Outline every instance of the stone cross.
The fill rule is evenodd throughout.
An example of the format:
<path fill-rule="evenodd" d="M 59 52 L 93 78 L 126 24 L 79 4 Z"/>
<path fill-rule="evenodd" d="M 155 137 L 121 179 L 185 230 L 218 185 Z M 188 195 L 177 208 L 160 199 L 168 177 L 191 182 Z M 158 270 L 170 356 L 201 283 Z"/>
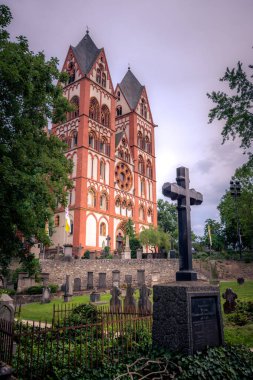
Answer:
<path fill-rule="evenodd" d="M 191 205 L 200 205 L 203 200 L 203 195 L 193 189 L 189 189 L 189 169 L 184 167 L 179 167 L 177 170 L 177 177 L 176 179 L 177 183 L 165 183 L 162 188 L 163 195 L 177 201 L 179 238 L 179 270 L 176 274 L 176 281 L 193 281 L 197 280 L 197 273 L 192 270 L 192 256 L 191 233 L 190 208 Z"/>

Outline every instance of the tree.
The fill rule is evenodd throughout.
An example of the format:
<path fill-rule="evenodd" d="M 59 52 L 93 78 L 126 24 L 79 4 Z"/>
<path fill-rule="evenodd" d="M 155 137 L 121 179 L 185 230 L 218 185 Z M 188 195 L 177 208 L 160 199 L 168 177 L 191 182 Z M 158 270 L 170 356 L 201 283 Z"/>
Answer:
<path fill-rule="evenodd" d="M 237 204 L 235 204 L 235 200 L 227 190 L 226 194 L 222 198 L 218 208 L 220 215 L 221 221 L 224 225 L 225 237 L 227 245 L 232 245 L 235 247 L 238 242 L 237 219 L 238 217 L 241 228 L 241 234 L 243 246 L 252 247 L 253 243 L 252 230 L 253 232 L 253 158 L 251 157 L 249 161 L 236 170 L 233 178 L 240 181 L 241 187 L 241 195 L 237 199 Z"/>
<path fill-rule="evenodd" d="M 3 271 L 7 268 L 12 256 L 18 253 L 21 257 L 27 253 L 34 237 L 45 243 L 49 243 L 49 238 L 45 231 L 45 222 L 51 218 L 57 203 L 65 204 L 67 192 L 73 185 L 68 178 L 72 165 L 64 155 L 66 145 L 53 135 L 48 134 L 45 130 L 48 120 L 55 122 L 65 121 L 66 112 L 71 109 L 67 99 L 63 97 L 61 86 L 55 85 L 55 80 L 62 81 L 67 79 L 57 69 L 57 58 L 52 58 L 47 62 L 43 53 L 34 54 L 30 51 L 27 39 L 21 36 L 17 38 L 17 42 L 11 42 L 6 28 L 9 24 L 12 18 L 11 12 L 7 6 L 1 4 L 0 9 L 0 163 L 0 196 L 1 218 L 0 241 L 0 263 Z"/>
<path fill-rule="evenodd" d="M 171 240 L 171 244 L 172 248 L 173 248 L 177 247 L 178 237 L 178 217 L 177 208 L 175 205 L 161 199 L 158 199 L 157 205 L 158 209 L 158 225 L 160 229 L 166 233 L 169 233 Z"/>
<path fill-rule="evenodd" d="M 170 239 L 169 234 L 162 231 L 161 230 L 151 227 L 148 229 L 142 230 L 139 236 L 140 241 L 143 246 L 147 246 L 146 245 L 150 247 L 152 252 L 156 252 L 157 248 L 157 247 L 166 249 L 167 251 L 170 247 Z"/>
<path fill-rule="evenodd" d="M 141 244 L 139 239 L 137 237 L 135 231 L 134 223 L 132 219 L 130 218 L 129 218 L 126 223 L 125 228 L 125 238 L 127 234 L 129 237 L 129 244 L 131 251 L 131 256 L 132 258 L 136 258 L 136 252 L 138 248 L 141 248 Z"/>
<path fill-rule="evenodd" d="M 212 248 L 216 251 L 221 251 L 224 247 L 224 236 L 223 229 L 221 224 L 215 220 L 208 218 L 205 222 L 204 235 L 205 243 L 208 247 L 210 243 L 208 231 L 208 224 L 210 228 L 210 229 L 212 244 Z"/>
<path fill-rule="evenodd" d="M 251 147 L 253 136 L 253 115 L 252 111 L 253 95 L 253 85 L 251 79 L 249 79 L 247 73 L 243 70 L 241 62 L 237 62 L 237 67 L 231 70 L 227 68 L 224 76 L 219 80 L 228 83 L 231 94 L 227 94 L 221 91 L 209 93 L 207 95 L 216 105 L 216 107 L 212 108 L 209 113 L 209 123 L 213 122 L 216 119 L 225 121 L 225 125 L 222 131 L 223 143 L 231 137 L 234 139 L 237 135 L 241 140 L 241 147 L 245 150 Z M 251 65 L 248 67 L 252 70 L 253 66 Z"/>

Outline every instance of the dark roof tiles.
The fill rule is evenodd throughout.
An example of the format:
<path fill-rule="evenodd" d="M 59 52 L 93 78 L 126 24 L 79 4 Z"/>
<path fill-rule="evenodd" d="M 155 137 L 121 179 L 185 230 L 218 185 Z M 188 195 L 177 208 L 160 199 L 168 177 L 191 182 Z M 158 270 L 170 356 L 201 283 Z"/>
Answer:
<path fill-rule="evenodd" d="M 129 69 L 119 85 L 119 86 L 129 105 L 131 109 L 131 110 L 135 110 L 136 107 L 140 98 L 142 92 L 144 88 L 137 79 L 131 71 L 130 69 Z"/>
<path fill-rule="evenodd" d="M 88 33 L 86 33 L 86 34 L 76 47 L 71 46 L 75 55 L 79 65 L 83 74 L 88 74 L 102 49 L 98 49 Z"/>

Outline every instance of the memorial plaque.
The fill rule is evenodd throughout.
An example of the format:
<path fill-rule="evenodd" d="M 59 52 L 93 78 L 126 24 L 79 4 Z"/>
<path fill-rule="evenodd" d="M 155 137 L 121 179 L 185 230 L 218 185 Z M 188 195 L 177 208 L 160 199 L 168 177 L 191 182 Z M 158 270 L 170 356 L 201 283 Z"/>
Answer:
<path fill-rule="evenodd" d="M 218 298 L 215 296 L 204 296 L 202 297 L 191 297 L 191 308 L 192 330 L 193 352 L 200 351 L 207 347 L 214 347 L 218 346 L 222 344 L 221 330 L 219 314 L 217 304 Z"/>

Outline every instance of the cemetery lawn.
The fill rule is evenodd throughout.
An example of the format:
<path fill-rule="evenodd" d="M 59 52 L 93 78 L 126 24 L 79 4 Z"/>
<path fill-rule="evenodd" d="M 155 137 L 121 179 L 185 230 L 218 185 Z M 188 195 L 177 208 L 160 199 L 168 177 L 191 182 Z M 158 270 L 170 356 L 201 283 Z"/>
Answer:
<path fill-rule="evenodd" d="M 68 303 L 65 303 L 62 298 L 56 299 L 47 304 L 33 303 L 22 305 L 21 310 L 20 319 L 27 320 L 35 321 L 39 321 L 51 323 L 53 315 L 53 305 L 60 305 L 62 304 L 68 308 L 72 306 L 72 304 L 88 304 L 90 299 L 89 293 L 81 296 L 73 296 L 72 301 Z M 105 294 L 101 294 L 101 301 L 109 303 L 111 296 L 109 292 Z"/>
<path fill-rule="evenodd" d="M 226 343 L 235 344 L 242 344 L 251 348 L 253 348 L 253 323 L 248 323 L 242 326 L 237 325 L 228 321 L 228 317 L 223 313 L 224 331 L 224 337 Z M 220 282 L 220 292 L 221 296 L 222 312 L 223 312 L 223 305 L 225 301 L 222 297 L 222 293 L 224 293 L 227 288 L 231 288 L 238 296 L 238 300 L 243 301 L 249 301 L 253 302 L 253 281 L 246 280 L 244 284 L 242 285 L 237 284 L 237 281 Z"/>

